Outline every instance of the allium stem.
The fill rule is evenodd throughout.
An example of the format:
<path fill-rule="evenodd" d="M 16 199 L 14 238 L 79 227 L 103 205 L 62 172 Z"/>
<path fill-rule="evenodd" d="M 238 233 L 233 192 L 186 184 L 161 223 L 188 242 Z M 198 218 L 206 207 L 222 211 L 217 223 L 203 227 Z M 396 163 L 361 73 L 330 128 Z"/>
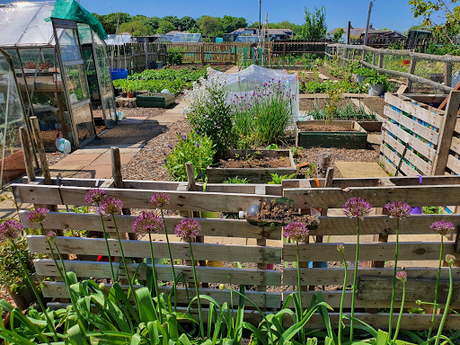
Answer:
<path fill-rule="evenodd" d="M 160 299 L 158 290 L 157 277 L 156 271 L 154 254 L 152 241 L 151 232 L 150 230 L 148 233 L 149 235 L 150 249 L 152 265 L 152 270 L 154 282 L 154 289 L 157 300 L 158 307 L 159 311 L 159 319 L 161 325 L 162 323 L 162 311 L 160 305 Z"/>
<path fill-rule="evenodd" d="M 302 295 L 301 290 L 302 292 L 301 285 L 300 264 L 300 256 L 299 245 L 298 241 L 296 241 L 296 245 L 297 263 L 297 272 L 298 286 L 299 306 L 301 314 L 302 315 L 298 315 L 298 323 L 303 317 L 303 310 Z M 305 333 L 303 327 L 300 331 L 300 339 L 301 343 L 305 343 Z"/>
<path fill-rule="evenodd" d="M 110 266 L 112 279 L 112 282 L 115 283 L 116 281 L 113 267 L 111 253 L 110 248 L 107 237 L 107 234 L 103 218 L 103 216 L 100 216 L 101 223 L 103 231 L 103 235 L 105 240 L 107 250 L 108 258 Z"/>
<path fill-rule="evenodd" d="M 348 271 L 347 262 L 346 262 L 344 254 L 342 252 L 342 260 L 345 267 L 344 276 L 344 280 L 342 293 L 340 305 L 339 315 L 339 319 L 338 328 L 339 326 L 338 333 L 338 344 L 341 345 L 342 343 L 342 332 L 343 326 L 342 328 L 343 312 L 343 307 L 345 296 L 347 281 Z"/>
<path fill-rule="evenodd" d="M 350 322 L 350 343 L 352 343 L 353 339 L 353 329 L 354 323 L 353 319 L 354 315 L 354 310 L 356 295 L 357 288 L 356 286 L 357 280 L 357 276 L 359 257 L 359 238 L 360 234 L 359 229 L 359 217 L 357 217 L 357 239 L 356 244 L 355 265 L 354 270 L 353 285 L 353 289 L 351 307 L 351 318 L 352 318 Z"/>
<path fill-rule="evenodd" d="M 399 316 L 397 322 L 397 324 L 394 335 L 393 342 L 395 344 L 397 339 L 400 328 L 400 326 L 403 314 L 405 299 L 406 290 L 405 286 L 405 282 L 402 282 L 403 286 L 402 298 Z"/>
<path fill-rule="evenodd" d="M 174 299 L 174 309 L 176 313 L 177 311 L 177 295 L 176 291 L 177 285 L 177 280 L 174 267 L 174 263 L 170 246 L 170 244 L 167 229 L 165 222 L 163 209 L 160 209 L 162 220 L 164 230 L 166 237 L 168 252 L 170 259 L 171 267 L 173 278 L 174 285 L 173 289 Z"/>
<path fill-rule="evenodd" d="M 24 277 L 28 283 L 31 287 L 34 293 L 38 303 L 40 307 L 45 315 L 48 325 L 51 329 L 54 334 L 54 340 L 58 342 L 58 336 L 54 325 L 50 318 L 46 309 L 37 290 L 35 285 L 31 279 L 28 271 L 23 261 L 23 259 L 20 254 L 19 250 L 16 245 L 12 239 L 10 239 L 10 242 L 15 251 L 15 252 L 19 259 L 19 262 L 23 271 L 24 275 Z M 48 342 L 44 336 L 43 339 L 47 342 Z"/>
<path fill-rule="evenodd" d="M 390 308 L 389 323 L 388 340 L 389 339 L 391 338 L 392 330 L 392 324 L 394 308 L 395 293 L 396 287 L 396 280 L 398 259 L 399 243 L 399 234 L 400 220 L 401 219 L 397 218 L 396 237 L 395 257 L 394 268 L 393 282 L 392 293 L 391 304 Z"/>
<path fill-rule="evenodd" d="M 438 330 L 436 338 L 435 345 L 439 345 L 439 343 L 443 328 L 446 320 L 449 313 L 450 305 L 453 289 L 453 281 L 452 268 L 452 264 L 449 264 L 449 289 L 447 298 L 444 311 Z"/>
<path fill-rule="evenodd" d="M 430 328 L 429 328 L 427 340 L 431 338 L 431 335 L 433 330 L 435 318 L 437 311 L 438 306 L 437 305 L 438 291 L 442 265 L 443 257 L 443 238 L 444 238 L 441 234 L 441 244 L 440 249 L 439 264 L 438 268 L 437 277 L 435 288 L 435 297 L 433 305 L 433 311 L 432 315 Z"/>
<path fill-rule="evenodd" d="M 195 263 L 191 241 L 189 241 L 189 245 L 191 256 L 192 264 L 193 274 L 195 285 L 195 289 L 197 298 L 198 310 L 199 312 L 200 330 L 202 341 L 204 341 L 205 337 L 203 321 L 201 306 L 200 293 L 199 294 L 198 282 L 196 272 Z"/>

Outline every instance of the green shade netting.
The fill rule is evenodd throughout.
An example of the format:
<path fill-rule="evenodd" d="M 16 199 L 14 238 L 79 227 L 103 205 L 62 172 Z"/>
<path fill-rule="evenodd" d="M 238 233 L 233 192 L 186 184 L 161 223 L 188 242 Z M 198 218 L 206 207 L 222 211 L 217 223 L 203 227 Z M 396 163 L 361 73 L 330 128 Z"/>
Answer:
<path fill-rule="evenodd" d="M 75 21 L 75 22 L 88 24 L 94 32 L 96 32 L 101 40 L 105 40 L 108 37 L 102 25 L 92 14 L 82 7 L 79 3 L 74 0 L 58 0 L 56 2 L 50 18 L 46 19 L 49 21 L 53 18 Z"/>

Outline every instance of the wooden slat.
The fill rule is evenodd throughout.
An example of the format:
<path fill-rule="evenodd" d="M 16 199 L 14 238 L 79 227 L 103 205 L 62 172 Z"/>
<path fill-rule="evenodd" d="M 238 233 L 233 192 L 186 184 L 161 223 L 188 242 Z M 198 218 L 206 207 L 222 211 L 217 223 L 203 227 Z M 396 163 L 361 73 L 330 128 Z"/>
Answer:
<path fill-rule="evenodd" d="M 397 122 L 427 140 L 435 144 L 438 142 L 439 133 L 435 130 L 430 129 L 402 114 L 395 111 L 386 105 L 384 108 L 384 114 L 393 120 Z"/>
<path fill-rule="evenodd" d="M 396 165 L 398 165 L 400 161 L 401 158 L 387 147 L 383 145 L 381 147 L 381 153 Z M 403 161 L 400 167 L 400 171 L 401 171 L 407 176 L 417 176 L 418 172 L 410 167 L 405 161 Z M 406 154 L 407 156 L 407 151 Z"/>
<path fill-rule="evenodd" d="M 267 292 L 262 293 L 257 291 L 245 290 L 245 296 L 247 297 L 259 307 L 272 308 L 279 308 L 281 304 L 281 293 Z M 48 282 L 44 281 L 42 290 L 44 297 L 53 298 L 70 298 L 67 288 L 63 282 Z M 200 288 L 200 295 L 205 295 L 214 298 L 217 302 L 221 304 L 225 302 L 231 304 L 230 293 L 228 290 L 223 290 L 207 288 Z M 188 304 L 189 302 L 186 289 L 182 287 L 177 287 L 177 302 L 181 304 Z M 159 293 L 169 294 L 171 291 L 171 287 L 163 286 L 158 287 Z M 187 289 L 191 300 L 196 295 L 194 289 Z M 239 299 L 235 293 L 234 298 L 234 306 L 237 306 Z M 125 285 L 120 286 L 124 291 L 128 290 L 129 286 Z M 207 305 L 210 303 L 204 299 L 202 301 L 202 305 Z M 106 289 L 109 290 L 112 285 L 110 284 L 106 284 Z M 135 286 L 134 289 L 137 289 L 143 286 Z"/>
<path fill-rule="evenodd" d="M 458 197 L 460 193 L 460 186 L 456 185 L 445 185 L 443 186 L 414 186 L 402 187 L 398 186 L 392 187 L 371 187 L 363 188 L 353 187 L 343 190 L 335 188 L 294 189 L 284 189 L 284 196 L 294 200 L 296 208 L 306 208 L 311 206 L 320 208 L 324 207 L 335 208 L 341 208 L 349 198 L 356 197 L 360 197 L 367 201 L 374 207 L 383 207 L 386 203 L 396 200 L 403 200 L 413 207 L 418 206 L 441 206 L 458 205 L 460 201 Z"/>
<path fill-rule="evenodd" d="M 281 248 L 253 246 L 254 245 L 229 245 L 198 243 L 192 243 L 195 260 L 232 261 L 266 263 L 281 263 Z M 71 254 L 100 255 L 105 245 L 105 240 L 101 239 L 85 238 L 57 237 L 56 241 L 61 253 Z M 146 258 L 150 258 L 150 245 L 148 241 L 121 240 L 125 257 Z M 37 253 L 50 253 L 50 251 L 45 236 L 32 235 L 27 237 L 30 251 Z M 174 259 L 178 259 L 191 260 L 189 244 L 184 242 L 171 242 L 171 250 Z M 160 242 L 156 241 L 152 243 L 155 257 L 160 258 L 164 258 L 168 257 L 167 242 Z M 110 252 L 112 256 L 120 257 L 121 253 L 117 240 L 109 239 Z"/>
<path fill-rule="evenodd" d="M 342 285 L 344 277 L 344 268 L 329 268 L 325 269 L 321 268 L 301 269 L 301 279 L 302 285 Z M 407 279 L 432 279 L 436 280 L 438 268 L 406 268 L 407 275 Z M 366 276 L 393 277 L 394 272 L 394 268 L 367 268 L 365 269 L 358 269 L 358 277 Z M 286 285 L 297 285 L 297 269 L 284 269 L 283 284 Z M 353 283 L 353 274 L 354 268 L 349 268 L 348 270 L 347 285 Z M 454 268 L 453 273 L 453 279 L 457 281 L 460 277 L 460 268 Z M 443 268 L 441 274 L 441 279 L 448 279 L 448 268 Z"/>
<path fill-rule="evenodd" d="M 460 155 L 460 138 L 454 137 L 452 137 L 452 141 L 451 143 L 450 150 L 454 151 L 455 153 L 459 153 Z"/>
<path fill-rule="evenodd" d="M 262 197 L 248 194 L 224 193 L 216 193 L 185 191 L 171 191 L 167 193 L 172 201 L 165 209 L 189 211 L 205 211 L 238 212 L 242 210 L 246 210 L 250 205 L 258 204 Z M 63 205 L 72 205 L 85 206 L 84 197 L 90 188 L 46 186 L 48 188 L 42 188 L 38 186 L 15 184 L 12 186 L 15 197 L 17 201 L 25 203 L 35 203 L 39 202 L 43 203 Z M 129 190 L 129 193 L 122 189 L 111 188 L 105 190 L 108 197 L 122 199 L 124 208 L 150 208 L 149 201 L 150 197 L 155 193 L 163 191 L 143 190 Z M 264 198 L 271 199 L 275 198 L 275 196 L 264 196 Z"/>
<path fill-rule="evenodd" d="M 232 284 L 249 284 L 275 286 L 280 286 L 281 282 L 281 271 L 275 271 L 252 269 L 222 268 L 202 267 L 196 267 L 197 277 L 198 281 L 212 283 L 228 283 L 229 279 L 229 274 Z M 66 269 L 75 273 L 79 277 L 87 277 L 110 278 L 111 276 L 109 262 L 85 262 L 72 260 L 65 262 Z M 46 277 L 53 276 L 57 276 L 58 272 L 54 264 L 53 260 L 44 259 L 34 260 L 37 275 Z M 171 266 L 163 265 L 156 265 L 157 279 L 165 281 L 172 281 Z M 193 274 L 191 266 L 174 265 L 176 274 L 183 274 L 184 278 L 186 282 L 193 282 Z M 119 267 L 119 263 L 113 263 L 114 270 L 119 270 L 119 275 L 120 279 L 127 279 L 123 268 Z M 128 264 L 131 278 L 137 268 L 138 264 Z M 140 268 L 138 278 L 143 280 L 147 279 L 145 269 Z"/>
<path fill-rule="evenodd" d="M 447 167 L 453 172 L 457 174 L 460 174 L 460 160 L 450 154 L 448 156 L 447 163 Z"/>
<path fill-rule="evenodd" d="M 263 229 L 249 224 L 246 220 L 219 219 L 205 218 L 196 218 L 202 228 L 201 235 L 207 236 L 234 237 L 281 240 L 281 227 L 276 227 Z M 64 229 L 94 231 L 102 231 L 100 216 L 96 214 L 84 214 L 57 212 L 50 212 L 43 223 L 44 229 Z M 116 221 L 119 231 L 132 233 L 132 226 L 136 216 L 115 216 Z M 165 224 L 170 233 L 184 217 L 165 217 Z M 19 215 L 23 225 L 28 228 L 39 228 L 39 224 L 27 221 L 27 211 L 20 211 Z M 115 232 L 115 227 L 110 216 L 103 219 L 105 226 L 107 232 Z M 160 235 L 165 231 L 159 231 Z"/>
<path fill-rule="evenodd" d="M 419 139 L 406 132 L 402 129 L 386 120 L 382 124 L 382 132 L 386 130 L 390 132 L 398 138 L 404 142 L 409 144 L 412 148 L 420 153 L 428 159 L 433 160 L 435 156 L 436 152 L 434 148 L 428 146 L 428 144 L 423 142 Z"/>
<path fill-rule="evenodd" d="M 426 260 L 439 260 L 440 242 L 400 242 L 399 247 L 399 260 L 409 260 L 413 261 Z M 305 244 L 299 245 L 300 255 L 300 261 L 341 261 L 341 255 L 336 249 L 337 243 L 325 243 L 317 244 Z M 394 260 L 395 247 L 395 243 L 360 243 L 360 260 L 367 261 L 379 261 Z M 283 247 L 283 260 L 291 262 L 296 260 L 296 246 L 292 244 L 285 244 Z M 356 244 L 345 244 L 345 257 L 347 261 L 353 261 L 355 256 Z M 444 242 L 444 254 L 456 254 L 454 246 L 454 242 Z M 401 227 L 404 227 L 404 222 Z"/>

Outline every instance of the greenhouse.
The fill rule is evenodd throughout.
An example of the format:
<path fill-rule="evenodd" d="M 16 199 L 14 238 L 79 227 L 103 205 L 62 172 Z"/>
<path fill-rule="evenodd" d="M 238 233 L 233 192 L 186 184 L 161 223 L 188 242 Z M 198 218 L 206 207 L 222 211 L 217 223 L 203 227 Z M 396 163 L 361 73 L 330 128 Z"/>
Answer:
<path fill-rule="evenodd" d="M 203 42 L 202 35 L 199 33 L 176 33 L 173 39 L 172 40 L 173 43 L 199 43 Z"/>
<path fill-rule="evenodd" d="M 82 148 L 96 137 L 96 123 L 107 126 L 108 122 L 116 119 L 116 114 L 112 83 L 107 57 L 105 40 L 107 36 L 100 23 L 76 1 L 59 0 L 42 2 L 18 2 L 0 6 L 0 47 L 12 57 L 13 65 L 24 102 L 26 118 L 37 116 L 39 120 L 42 138 L 47 149 L 54 148 L 55 139 L 60 136 L 69 140 L 74 148 Z"/>

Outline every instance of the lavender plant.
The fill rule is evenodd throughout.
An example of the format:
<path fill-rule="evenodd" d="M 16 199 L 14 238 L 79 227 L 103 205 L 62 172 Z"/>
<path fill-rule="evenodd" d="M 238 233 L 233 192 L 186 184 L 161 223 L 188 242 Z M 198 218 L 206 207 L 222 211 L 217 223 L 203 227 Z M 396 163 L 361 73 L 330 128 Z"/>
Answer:
<path fill-rule="evenodd" d="M 395 295 L 397 274 L 398 254 L 399 250 L 399 239 L 400 221 L 403 220 L 410 215 L 411 207 L 407 204 L 400 201 L 393 201 L 385 205 L 383 209 L 383 213 L 387 215 L 391 218 L 396 218 L 397 223 L 396 230 L 396 238 L 395 257 L 394 268 L 393 283 L 391 304 L 390 308 L 388 337 L 391 339 L 392 329 L 392 325 L 394 306 Z"/>
<path fill-rule="evenodd" d="M 434 326 L 434 322 L 437 308 L 437 303 L 439 283 L 441 271 L 443 255 L 444 236 L 448 236 L 455 228 L 453 224 L 446 221 L 443 220 L 432 223 L 430 227 L 433 231 L 441 235 L 441 239 L 440 252 L 438 270 L 437 274 L 437 278 L 435 288 L 435 297 L 433 305 L 433 310 L 432 317 L 427 339 L 430 339 L 432 331 Z"/>
<path fill-rule="evenodd" d="M 361 198 L 353 197 L 355 198 L 351 198 L 343 205 L 344 213 L 348 218 L 356 218 L 357 224 L 357 234 L 356 247 L 355 262 L 353 282 L 353 288 L 351 308 L 350 336 L 350 342 L 353 342 L 354 309 L 356 296 L 357 286 L 356 287 L 357 279 L 357 272 L 359 261 L 359 240 L 360 234 L 359 223 L 360 219 L 363 220 L 366 215 L 368 215 L 372 207 L 368 202 Z"/>

